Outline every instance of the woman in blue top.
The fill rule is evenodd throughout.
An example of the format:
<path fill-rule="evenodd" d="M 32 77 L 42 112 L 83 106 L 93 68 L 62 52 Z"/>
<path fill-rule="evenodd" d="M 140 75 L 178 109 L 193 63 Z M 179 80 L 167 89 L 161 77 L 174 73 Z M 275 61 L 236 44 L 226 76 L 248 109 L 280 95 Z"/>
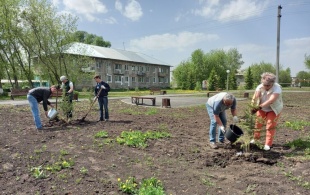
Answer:
<path fill-rule="evenodd" d="M 224 135 L 227 122 L 225 110 L 229 109 L 230 108 L 231 109 L 231 113 L 233 116 L 233 122 L 237 124 L 238 120 L 236 108 L 236 98 L 231 94 L 225 92 L 221 92 L 209 98 L 206 104 L 206 106 L 210 119 L 210 130 L 209 134 L 210 138 L 210 147 L 217 150 L 218 146 L 216 144 L 216 129 L 217 125 L 219 126 L 218 131 L 218 141 L 222 143 L 224 143 L 225 138 Z"/>

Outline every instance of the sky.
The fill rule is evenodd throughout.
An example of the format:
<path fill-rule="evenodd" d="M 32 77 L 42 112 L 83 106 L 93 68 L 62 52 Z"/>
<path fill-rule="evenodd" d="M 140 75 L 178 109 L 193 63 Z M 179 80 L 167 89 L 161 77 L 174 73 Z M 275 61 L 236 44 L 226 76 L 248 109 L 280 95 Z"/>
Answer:
<path fill-rule="evenodd" d="M 105 41 L 110 41 L 113 48 L 143 53 L 162 61 L 174 67 L 178 66 L 181 62 L 189 60 L 195 50 L 200 49 L 205 53 L 215 50 L 227 50 L 235 48 L 242 56 L 244 63 L 240 69 L 244 69 L 255 63 L 258 64 L 262 62 L 269 63 L 276 65 L 277 53 L 278 5 L 281 5 L 280 30 L 279 64 L 284 69 L 291 68 L 291 76 L 295 76 L 300 71 L 309 71 L 305 65 L 305 55 L 310 55 L 310 27 L 309 23 L 310 13 L 310 0 L 304 0 L 51 0 L 59 13 L 69 13 L 78 17 L 77 28 L 82 31 L 102 36 Z"/>

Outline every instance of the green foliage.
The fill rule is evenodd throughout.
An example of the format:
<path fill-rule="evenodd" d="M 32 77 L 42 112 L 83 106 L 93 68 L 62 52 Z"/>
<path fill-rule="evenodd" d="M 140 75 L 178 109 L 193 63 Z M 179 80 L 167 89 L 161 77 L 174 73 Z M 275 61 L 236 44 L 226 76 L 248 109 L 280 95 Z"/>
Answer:
<path fill-rule="evenodd" d="M 201 91 L 202 89 L 202 83 L 198 81 L 196 83 L 195 90 L 197 91 Z"/>
<path fill-rule="evenodd" d="M 136 194 L 136 193 L 138 189 L 138 185 L 136 181 L 135 177 L 128 177 L 125 182 L 122 182 L 120 178 L 118 180 L 118 184 L 121 191 L 127 194 Z"/>
<path fill-rule="evenodd" d="M 301 83 L 302 88 L 303 87 L 308 86 L 306 87 L 310 86 L 310 72 L 303 71 L 299 71 L 301 72 L 298 72 L 297 76 L 296 83 Z"/>
<path fill-rule="evenodd" d="M 43 169 L 42 170 L 42 166 L 37 166 L 39 167 L 32 167 L 30 171 L 31 171 L 32 175 L 37 179 L 43 179 L 47 177 L 47 176 Z"/>
<path fill-rule="evenodd" d="M 253 75 L 252 73 L 251 68 L 250 66 L 247 70 L 245 77 L 245 89 L 253 89 L 254 85 L 253 79 Z"/>
<path fill-rule="evenodd" d="M 285 126 L 288 127 L 292 128 L 294 130 L 304 130 L 305 125 L 306 126 L 310 126 L 310 122 L 305 121 L 301 120 L 302 121 L 287 121 L 285 122 Z"/>
<path fill-rule="evenodd" d="M 143 179 L 140 185 L 140 187 L 137 194 L 140 195 L 147 195 L 145 194 L 154 195 L 164 195 L 165 193 L 163 186 L 160 180 L 157 179 L 153 177 L 148 179 Z"/>
<path fill-rule="evenodd" d="M 215 70 L 216 69 L 212 69 L 211 73 L 208 79 L 208 90 L 211 91 L 215 91 L 217 89 L 217 85 L 218 81 L 217 76 Z"/>
<path fill-rule="evenodd" d="M 309 148 L 310 150 L 310 138 L 309 136 L 304 138 L 299 138 L 295 140 L 289 142 L 284 145 L 291 147 L 289 148 L 298 149 L 305 149 Z"/>
<path fill-rule="evenodd" d="M 87 169 L 84 167 L 83 166 L 80 170 L 80 173 L 84 175 L 86 175 L 88 173 L 88 169 Z"/>
<path fill-rule="evenodd" d="M 232 90 L 237 90 L 238 87 L 237 83 L 237 79 L 235 75 L 236 73 L 236 71 L 232 71 L 229 75 L 229 89 Z"/>
<path fill-rule="evenodd" d="M 241 56 L 236 49 L 231 49 L 226 52 L 223 50 L 213 50 L 208 53 L 204 54 L 202 50 L 198 49 L 193 52 L 190 59 L 182 62 L 174 69 L 173 74 L 174 81 L 179 88 L 184 89 L 196 89 L 197 83 L 201 84 L 203 80 L 207 80 L 211 75 L 212 70 L 214 70 L 216 75 L 218 79 L 222 78 L 226 78 L 227 76 L 226 70 L 236 70 L 240 69 L 240 68 L 243 63 Z M 225 82 L 218 82 L 216 88 L 225 88 Z M 232 79 L 232 84 L 231 88 L 233 89 L 237 88 L 234 85 L 234 79 Z M 234 74 L 231 76 L 235 76 Z"/>
<path fill-rule="evenodd" d="M 123 131 L 120 136 L 119 135 L 116 139 L 117 143 L 122 144 L 126 144 L 124 145 L 135 147 L 144 148 L 148 146 L 147 142 L 146 144 L 147 139 L 158 139 L 168 137 L 170 137 L 170 134 L 165 132 L 148 131 L 144 133 L 140 131 L 135 131 L 129 130 L 131 131 Z"/>
<path fill-rule="evenodd" d="M 75 41 L 88 44 L 93 45 L 104 47 L 111 47 L 111 43 L 109 41 L 105 41 L 102 37 L 103 36 L 98 36 L 94 34 L 90 34 L 85 31 L 77 31 L 73 33 L 73 34 Z"/>
<path fill-rule="evenodd" d="M 66 92 L 64 88 L 63 90 L 62 99 L 61 105 L 60 103 L 60 107 L 61 109 L 63 114 L 68 121 L 70 119 L 68 118 L 67 117 L 67 113 L 71 111 L 73 112 L 73 103 L 70 103 L 70 97 L 68 96 L 66 96 Z"/>
<path fill-rule="evenodd" d="M 279 75 L 279 82 L 282 87 L 289 87 L 291 85 L 292 81 L 291 76 L 291 72 L 289 68 L 285 69 L 287 70 L 280 70 Z"/>
<path fill-rule="evenodd" d="M 251 71 L 253 76 L 253 80 L 254 86 L 255 86 L 261 83 L 261 75 L 265 72 L 270 72 L 275 74 L 276 72 L 276 70 L 274 66 L 270 63 L 261 62 L 258 64 L 254 64 L 249 67 L 251 67 Z"/>
<path fill-rule="evenodd" d="M 154 177 L 148 178 L 149 179 L 144 179 L 138 184 L 136 181 L 135 177 L 129 177 L 123 182 L 119 177 L 118 179 L 118 183 L 119 189 L 123 192 L 127 194 L 136 195 L 165 195 L 165 192 L 161 181 Z"/>
<path fill-rule="evenodd" d="M 95 138 L 107 138 L 108 136 L 108 132 L 104 131 L 100 131 L 95 134 Z"/>

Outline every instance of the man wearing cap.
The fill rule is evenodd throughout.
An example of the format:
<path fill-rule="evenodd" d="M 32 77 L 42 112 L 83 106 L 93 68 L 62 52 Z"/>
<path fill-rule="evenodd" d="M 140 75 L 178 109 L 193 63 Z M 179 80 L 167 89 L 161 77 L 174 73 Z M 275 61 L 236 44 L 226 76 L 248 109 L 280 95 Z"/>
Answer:
<path fill-rule="evenodd" d="M 224 136 L 226 124 L 227 122 L 225 109 L 226 110 L 230 108 L 231 109 L 231 113 L 233 116 L 233 123 L 237 123 L 239 120 L 237 116 L 236 105 L 236 98 L 231 94 L 225 92 L 221 92 L 209 98 L 206 104 L 206 106 L 210 119 L 210 129 L 209 133 L 210 141 L 210 147 L 213 149 L 217 149 L 218 147 L 216 144 L 216 129 L 218 125 L 218 141 L 224 144 L 225 138 Z"/>
<path fill-rule="evenodd" d="M 27 98 L 30 105 L 32 114 L 34 119 L 35 125 L 37 130 L 43 130 L 43 127 L 41 122 L 39 109 L 38 104 L 39 102 L 43 101 L 43 106 L 45 113 L 46 117 L 48 117 L 48 112 L 47 105 L 48 105 L 53 108 L 53 106 L 48 100 L 52 93 L 56 92 L 57 90 L 55 85 L 54 85 L 49 88 L 47 87 L 39 87 L 29 90 L 28 95 L 27 93 Z"/>
<path fill-rule="evenodd" d="M 62 83 L 61 88 L 65 94 L 65 98 L 64 101 L 68 102 L 70 107 L 70 108 L 66 114 L 67 115 L 67 119 L 73 118 L 72 117 L 72 105 L 73 93 L 74 87 L 72 82 L 68 80 L 66 76 L 62 76 L 61 75 L 60 80 Z"/>

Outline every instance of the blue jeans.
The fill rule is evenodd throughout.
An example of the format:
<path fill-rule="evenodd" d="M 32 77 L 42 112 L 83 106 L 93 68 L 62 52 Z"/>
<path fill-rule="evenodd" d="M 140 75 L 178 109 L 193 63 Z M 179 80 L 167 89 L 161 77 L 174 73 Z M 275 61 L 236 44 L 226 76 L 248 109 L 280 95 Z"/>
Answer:
<path fill-rule="evenodd" d="M 216 142 L 216 131 L 217 123 L 214 117 L 213 109 L 210 105 L 206 104 L 206 106 L 210 119 L 210 130 L 209 134 L 210 138 L 210 142 Z M 225 111 L 219 114 L 219 117 L 222 122 L 225 128 L 227 122 L 226 115 Z M 218 126 L 218 140 L 221 142 L 223 142 L 225 138 L 223 133 L 222 132 Z"/>
<path fill-rule="evenodd" d="M 109 119 L 108 104 L 108 97 L 106 96 L 102 97 L 98 97 L 99 108 L 100 116 L 100 120 L 107 119 Z M 103 113 L 103 108 L 104 110 L 104 116 Z"/>
<path fill-rule="evenodd" d="M 30 105 L 31 110 L 34 120 L 36 128 L 42 128 L 42 124 L 41 122 L 39 109 L 37 100 L 31 95 L 27 95 L 27 98 Z"/>

